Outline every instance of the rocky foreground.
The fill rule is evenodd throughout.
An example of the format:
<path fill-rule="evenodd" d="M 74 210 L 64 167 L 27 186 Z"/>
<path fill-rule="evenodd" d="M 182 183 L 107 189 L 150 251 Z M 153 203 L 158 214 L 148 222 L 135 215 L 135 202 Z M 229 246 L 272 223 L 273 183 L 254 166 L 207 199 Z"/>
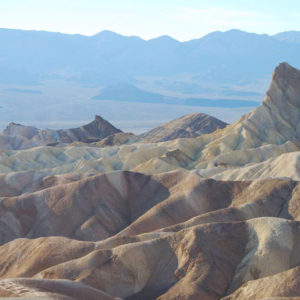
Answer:
<path fill-rule="evenodd" d="M 0 297 L 32 299 L 201 299 L 205 300 L 230 299 L 300 299 L 300 140 L 300 71 L 281 63 L 275 70 L 269 91 L 260 106 L 233 124 L 209 134 L 202 134 L 194 122 L 204 119 L 195 115 L 175 121 L 172 132 L 179 132 L 178 124 L 188 124 L 182 132 L 190 132 L 189 138 L 173 139 L 170 124 L 141 137 L 119 132 L 90 136 L 91 130 L 84 130 L 88 141 L 81 139 L 58 141 L 56 145 L 32 147 L 20 150 L 2 150 L 0 156 Z M 151 141 L 156 131 L 158 140 L 168 137 L 165 142 Z"/>

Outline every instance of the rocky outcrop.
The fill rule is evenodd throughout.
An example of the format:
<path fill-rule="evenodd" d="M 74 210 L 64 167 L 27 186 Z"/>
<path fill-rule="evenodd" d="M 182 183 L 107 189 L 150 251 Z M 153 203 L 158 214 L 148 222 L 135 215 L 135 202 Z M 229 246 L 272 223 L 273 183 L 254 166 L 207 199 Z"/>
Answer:
<path fill-rule="evenodd" d="M 260 151 L 260 148 L 269 145 L 274 145 L 273 149 L 282 147 L 285 143 L 292 142 L 297 144 L 299 137 L 299 130 L 298 121 L 300 118 L 300 71 L 291 67 L 287 63 L 282 63 L 275 69 L 270 87 L 261 105 L 249 113 L 233 124 L 220 131 L 198 140 L 202 146 L 201 156 L 196 165 L 197 168 L 204 168 L 211 167 L 222 164 L 228 166 L 238 167 L 250 163 L 263 161 L 269 158 L 268 156 L 260 157 L 249 155 L 249 150 L 254 149 L 254 154 Z"/>

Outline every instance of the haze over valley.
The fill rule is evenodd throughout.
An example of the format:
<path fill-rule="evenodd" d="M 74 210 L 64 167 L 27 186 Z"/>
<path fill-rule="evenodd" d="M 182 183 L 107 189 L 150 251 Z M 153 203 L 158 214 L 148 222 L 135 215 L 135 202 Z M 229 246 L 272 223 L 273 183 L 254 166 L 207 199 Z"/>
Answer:
<path fill-rule="evenodd" d="M 198 39 L 186 42 L 180 42 L 168 36 L 162 36 L 148 41 L 135 36 L 125 36 L 109 31 L 103 31 L 93 36 L 74 35 L 48 32 L 0 29 L 1 56 L 0 67 L 0 127 L 4 128 L 8 122 L 13 121 L 45 128 L 61 128 L 74 127 L 87 123 L 96 113 L 112 121 L 125 131 L 141 133 L 172 119 L 196 111 L 206 113 L 231 123 L 243 114 L 258 105 L 268 87 L 272 71 L 282 60 L 300 68 L 298 32 L 287 32 L 272 36 L 249 33 L 237 30 L 222 32 L 214 32 Z"/>

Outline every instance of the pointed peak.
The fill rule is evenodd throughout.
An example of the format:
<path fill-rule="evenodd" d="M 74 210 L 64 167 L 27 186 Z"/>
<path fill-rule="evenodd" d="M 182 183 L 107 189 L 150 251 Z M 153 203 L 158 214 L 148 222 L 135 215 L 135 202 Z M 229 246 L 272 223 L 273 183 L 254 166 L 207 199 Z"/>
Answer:
<path fill-rule="evenodd" d="M 90 123 L 81 127 L 83 130 L 89 133 L 90 138 L 103 138 L 111 134 L 115 134 L 116 133 L 121 132 L 121 130 L 116 128 L 110 123 L 99 115 L 95 115 L 95 120 Z"/>
<path fill-rule="evenodd" d="M 156 42 L 160 42 L 175 43 L 180 43 L 179 41 L 175 39 L 168 35 L 161 35 L 163 36 L 159 36 L 155 38 L 153 38 L 149 40 L 147 41 L 151 43 Z"/>
<path fill-rule="evenodd" d="M 294 108 L 300 109 L 300 70 L 297 69 L 285 62 L 278 64 L 273 73 L 272 80 L 269 88 L 263 101 L 262 100 L 261 106 L 251 112 L 247 114 L 245 119 L 252 118 L 256 115 L 261 116 L 265 114 L 265 108 L 271 112 L 270 119 L 275 120 L 281 118 L 285 119 L 289 123 L 293 123 L 298 122 L 299 117 L 298 112 L 294 111 Z M 264 116 L 262 119 L 266 119 Z"/>
<path fill-rule="evenodd" d="M 13 122 L 10 122 L 7 126 L 6 128 L 9 128 L 17 126 L 22 126 L 23 128 L 23 125 Z"/>
<path fill-rule="evenodd" d="M 103 128 L 102 127 L 104 126 L 109 128 L 113 128 L 117 132 L 121 132 L 121 130 L 120 130 L 115 127 L 109 122 L 103 118 L 99 115 L 95 115 L 95 120 L 90 123 L 84 126 L 91 126 L 89 125 L 99 127 Z"/>
<path fill-rule="evenodd" d="M 94 35 L 93 36 L 93 37 L 106 36 L 121 36 L 121 35 L 115 32 L 108 30 L 104 30 Z"/>
<path fill-rule="evenodd" d="M 93 121 L 101 122 L 105 120 L 100 116 L 98 115 L 95 115 L 95 120 Z"/>
<path fill-rule="evenodd" d="M 294 78 L 300 80 L 300 70 L 297 69 L 285 62 L 281 63 L 275 68 L 273 75 L 273 80 L 275 80 L 279 78 L 286 78 L 284 79 Z"/>
<path fill-rule="evenodd" d="M 13 122 L 10 122 L 6 127 L 4 130 L 5 133 L 10 133 L 16 130 L 17 130 L 27 127 L 25 126 L 24 125 Z"/>

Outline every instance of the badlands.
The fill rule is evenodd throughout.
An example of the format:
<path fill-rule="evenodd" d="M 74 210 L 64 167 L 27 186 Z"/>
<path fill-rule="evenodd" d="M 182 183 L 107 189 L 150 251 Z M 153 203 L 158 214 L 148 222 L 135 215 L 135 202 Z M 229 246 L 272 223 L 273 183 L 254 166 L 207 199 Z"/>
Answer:
<path fill-rule="evenodd" d="M 0 298 L 15 299 L 193 299 L 214 300 L 255 299 L 300 299 L 300 71 L 283 62 L 275 69 L 270 87 L 261 105 L 231 125 L 202 114 L 193 114 L 173 121 L 140 136 L 122 132 L 97 115 L 92 123 L 75 129 L 55 131 L 11 124 L 0 134 Z"/>

